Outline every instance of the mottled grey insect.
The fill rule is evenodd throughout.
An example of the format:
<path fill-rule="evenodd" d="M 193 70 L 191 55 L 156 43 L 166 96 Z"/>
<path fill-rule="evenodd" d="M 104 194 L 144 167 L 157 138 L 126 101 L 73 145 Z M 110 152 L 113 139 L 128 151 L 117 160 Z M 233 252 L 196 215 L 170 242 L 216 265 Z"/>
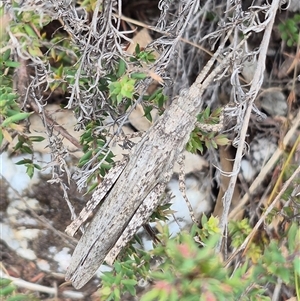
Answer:
<path fill-rule="evenodd" d="M 172 174 L 173 166 L 179 154 L 184 148 L 196 121 L 195 115 L 182 108 L 180 103 L 174 102 L 170 107 L 163 115 L 149 130 L 142 138 L 140 142 L 132 149 L 128 163 L 113 186 L 80 240 L 74 252 L 72 261 L 67 272 L 66 279 L 71 280 L 76 288 L 82 287 L 93 275 L 116 244 L 123 246 L 125 241 L 130 240 L 137 230 L 139 226 L 146 222 L 148 218 L 158 204 L 161 195 Z M 130 223 L 134 216 L 142 217 Z M 127 228 L 127 238 L 121 235 Z M 75 222 L 76 226 L 70 232 L 74 232 L 74 230 L 80 223 Z M 118 253 L 120 247 L 116 247 L 117 252 L 113 253 Z M 117 255 L 113 254 L 112 259 Z"/>
<path fill-rule="evenodd" d="M 81 238 L 73 254 L 72 260 L 66 274 L 66 280 L 71 280 L 75 288 L 80 288 L 90 280 L 99 267 L 105 260 L 111 264 L 121 250 L 136 232 L 141 225 L 145 223 L 158 205 L 161 199 L 161 195 L 170 179 L 175 161 L 184 149 L 196 122 L 196 117 L 202 108 L 202 94 L 212 80 L 230 61 L 231 54 L 226 57 L 218 67 L 208 74 L 213 63 L 219 54 L 220 48 L 202 71 L 195 82 L 185 94 L 178 97 L 147 132 L 143 136 L 139 143 L 134 146 L 129 156 L 128 162 L 118 175 L 111 175 L 116 181 L 109 191 L 105 193 L 105 199 Z M 76 222 L 74 227 L 69 228 L 71 234 L 75 232 L 82 220 L 87 218 L 85 213 L 80 216 L 80 221 Z M 91 200 L 91 207 L 102 200 L 97 200 L 94 204 Z M 94 197 L 98 197 L 100 189 Z"/>

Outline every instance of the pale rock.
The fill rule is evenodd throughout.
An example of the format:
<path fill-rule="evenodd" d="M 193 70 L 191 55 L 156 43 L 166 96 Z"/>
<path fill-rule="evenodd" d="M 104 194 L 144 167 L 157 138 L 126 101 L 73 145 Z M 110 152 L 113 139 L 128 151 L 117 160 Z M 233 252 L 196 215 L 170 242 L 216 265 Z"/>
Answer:
<path fill-rule="evenodd" d="M 259 96 L 257 101 L 260 105 L 270 116 L 286 116 L 288 108 L 286 97 L 279 88 L 269 88 L 261 93 Z"/>
<path fill-rule="evenodd" d="M 43 271 L 49 272 L 51 269 L 50 265 L 49 265 L 48 261 L 47 261 L 43 259 L 37 258 L 36 263 L 39 269 Z"/>
<path fill-rule="evenodd" d="M 66 247 L 65 247 L 60 251 L 58 252 L 54 255 L 53 260 L 54 260 L 58 263 L 59 267 L 59 272 L 65 272 L 70 263 L 71 259 L 71 253 L 72 253 L 70 249 Z"/>

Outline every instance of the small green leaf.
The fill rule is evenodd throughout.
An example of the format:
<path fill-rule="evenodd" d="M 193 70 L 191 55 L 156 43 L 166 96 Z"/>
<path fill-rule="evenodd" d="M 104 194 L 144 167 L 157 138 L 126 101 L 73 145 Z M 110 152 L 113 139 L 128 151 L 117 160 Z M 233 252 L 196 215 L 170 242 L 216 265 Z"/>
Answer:
<path fill-rule="evenodd" d="M 106 286 L 106 287 L 101 288 L 100 291 L 100 296 L 105 296 L 106 297 L 110 295 L 111 293 L 111 289 L 110 288 Z"/>
<path fill-rule="evenodd" d="M 79 167 L 82 166 L 83 162 L 85 162 L 89 160 L 92 156 L 93 152 L 93 150 L 90 150 L 87 152 L 80 158 L 79 162 L 78 166 L 79 164 Z"/>
<path fill-rule="evenodd" d="M 127 286 L 126 284 L 127 291 L 133 296 L 136 296 L 136 291 L 135 287 L 131 286 Z"/>
<path fill-rule="evenodd" d="M 124 279 L 123 281 L 122 279 L 122 284 L 126 285 L 130 285 L 133 286 L 137 284 L 137 281 L 134 279 Z"/>
<path fill-rule="evenodd" d="M 29 54 L 33 56 L 34 57 L 42 57 L 43 55 L 43 54 L 40 49 L 39 47 L 35 46 L 28 46 L 28 50 Z"/>
<path fill-rule="evenodd" d="M 45 138 L 41 136 L 30 136 L 29 139 L 33 142 L 40 142 L 45 140 Z"/>
<path fill-rule="evenodd" d="M 115 300 L 120 300 L 121 299 L 121 295 L 120 290 L 119 288 L 115 288 L 114 290 Z"/>
<path fill-rule="evenodd" d="M 11 49 L 7 49 L 2 55 L 2 58 L 1 58 L 4 62 L 8 60 L 10 56 L 11 52 Z"/>
<path fill-rule="evenodd" d="M 118 69 L 116 76 L 119 78 L 124 75 L 124 74 L 126 70 L 126 64 L 124 60 L 120 59 Z"/>
<path fill-rule="evenodd" d="M 34 174 L 34 166 L 31 164 L 29 164 L 28 163 L 26 172 L 30 178 L 32 178 Z"/>
<path fill-rule="evenodd" d="M 143 296 L 142 295 L 141 301 L 146 301 L 161 300 L 159 299 L 160 295 L 160 291 L 157 289 L 152 289 Z"/>
<path fill-rule="evenodd" d="M 99 184 L 100 183 L 95 183 L 91 185 L 88 189 L 86 193 L 87 194 L 93 191 Z"/>
<path fill-rule="evenodd" d="M 131 78 L 141 80 L 146 78 L 147 76 L 147 74 L 143 73 L 132 73 L 130 76 Z"/>
<path fill-rule="evenodd" d="M 41 170 L 42 169 L 40 165 L 36 164 L 33 164 L 34 168 L 39 169 L 37 170 Z"/>
<path fill-rule="evenodd" d="M 14 110 L 8 108 L 7 107 L 5 112 L 7 117 L 10 117 L 20 113 L 20 111 Z"/>
<path fill-rule="evenodd" d="M 2 126 L 3 127 L 5 127 L 12 123 L 16 123 L 17 122 L 25 119 L 29 117 L 32 113 L 19 113 L 15 115 L 7 118 L 3 121 Z"/>
<path fill-rule="evenodd" d="M 297 223 L 292 223 L 288 231 L 288 236 L 287 234 L 288 240 L 288 248 L 291 253 L 294 252 L 296 246 L 297 238 L 298 237 L 299 239 L 300 235 L 300 232 L 299 227 L 295 224 Z"/>
<path fill-rule="evenodd" d="M 15 163 L 17 165 L 31 164 L 32 162 L 32 160 L 28 159 L 25 159 L 21 160 Z"/>
<path fill-rule="evenodd" d="M 23 144 L 20 148 L 23 153 L 33 154 L 33 150 L 28 146 L 24 145 Z"/>
<path fill-rule="evenodd" d="M 12 285 L 8 285 L 8 286 L 1 288 L 0 289 L 0 296 L 6 296 L 10 294 L 14 291 L 15 291 L 16 287 Z"/>
<path fill-rule="evenodd" d="M 202 225 L 206 224 L 208 220 L 206 215 L 204 214 L 203 214 L 201 219 L 201 223 Z"/>
<path fill-rule="evenodd" d="M 283 32 L 282 32 L 281 36 L 282 40 L 286 41 L 288 39 L 288 35 L 285 31 Z"/>
<path fill-rule="evenodd" d="M 158 89 L 152 93 L 148 98 L 149 99 L 145 98 L 147 99 L 145 100 L 152 101 L 162 93 L 162 89 Z"/>
<path fill-rule="evenodd" d="M 151 112 L 153 108 L 152 106 L 145 106 L 144 109 L 145 114 L 144 115 L 151 123 L 152 121 L 152 117 Z"/>
<path fill-rule="evenodd" d="M 9 279 L 4 278 L 0 278 L 0 287 L 4 287 L 9 285 L 12 281 Z"/>
<path fill-rule="evenodd" d="M 56 79 L 61 79 L 63 77 L 64 67 L 62 63 L 56 71 L 55 75 Z"/>
<path fill-rule="evenodd" d="M 205 144 L 207 148 L 213 147 L 211 148 L 217 149 L 217 145 L 214 140 L 207 140 L 206 139 Z"/>
<path fill-rule="evenodd" d="M 290 280 L 290 270 L 288 268 L 284 267 L 278 267 L 276 271 L 276 275 L 281 278 L 284 283 L 289 284 Z"/>
<path fill-rule="evenodd" d="M 27 33 L 29 37 L 36 38 L 38 38 L 37 34 L 35 32 L 29 24 L 24 24 L 24 28 L 26 33 Z"/>
<path fill-rule="evenodd" d="M 138 55 L 140 52 L 140 47 L 138 43 L 137 44 L 135 48 L 135 53 Z"/>

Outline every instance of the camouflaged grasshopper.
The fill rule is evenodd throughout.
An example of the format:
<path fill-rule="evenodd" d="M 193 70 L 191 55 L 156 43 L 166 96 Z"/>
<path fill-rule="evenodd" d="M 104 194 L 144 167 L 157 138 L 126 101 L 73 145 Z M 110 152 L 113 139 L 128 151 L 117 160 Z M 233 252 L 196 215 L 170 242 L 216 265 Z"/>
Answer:
<path fill-rule="evenodd" d="M 196 116 L 200 113 L 202 106 L 202 94 L 217 74 L 223 70 L 230 62 L 231 53 L 208 75 L 210 69 L 218 56 L 223 46 L 220 46 L 216 53 L 207 64 L 188 91 L 183 91 L 164 113 L 144 135 L 141 139 L 133 148 L 125 165 L 116 172 L 112 172 L 107 181 L 110 185 L 109 191 L 100 186 L 87 206 L 94 207 L 105 197 L 105 199 L 81 238 L 73 254 L 71 263 L 66 274 L 66 280 L 72 281 L 74 287 L 79 289 L 90 280 L 101 264 L 105 261 L 111 264 L 122 249 L 133 236 L 142 224 L 147 222 L 152 213 L 159 204 L 161 195 L 170 179 L 173 171 L 173 167 L 179 155 L 184 149 L 197 120 Z M 87 210 L 82 213 L 68 228 L 68 233 L 74 234 L 80 225 L 86 218 Z M 115 181 L 113 185 L 111 180 Z"/>

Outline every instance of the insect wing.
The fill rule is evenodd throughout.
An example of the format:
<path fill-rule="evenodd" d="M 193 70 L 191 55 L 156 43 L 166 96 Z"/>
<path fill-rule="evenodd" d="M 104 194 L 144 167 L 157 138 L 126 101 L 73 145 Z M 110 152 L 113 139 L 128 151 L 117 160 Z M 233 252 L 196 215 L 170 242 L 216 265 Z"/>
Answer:
<path fill-rule="evenodd" d="M 119 177 L 127 163 L 126 159 L 112 168 L 105 177 L 102 182 L 97 188 L 93 194 L 91 198 L 75 220 L 67 227 L 65 231 L 68 235 L 73 236 L 81 225 L 86 221 L 93 211 L 97 206 L 105 197 Z"/>
<path fill-rule="evenodd" d="M 130 221 L 128 225 L 114 246 L 106 256 L 105 260 L 107 264 L 112 265 L 117 256 L 132 238 L 141 226 L 147 222 L 151 215 L 155 210 L 158 206 L 161 200 L 161 196 L 165 190 L 166 184 L 158 184 L 154 190 L 150 192 L 150 193 L 144 201 L 140 206 Z"/>

